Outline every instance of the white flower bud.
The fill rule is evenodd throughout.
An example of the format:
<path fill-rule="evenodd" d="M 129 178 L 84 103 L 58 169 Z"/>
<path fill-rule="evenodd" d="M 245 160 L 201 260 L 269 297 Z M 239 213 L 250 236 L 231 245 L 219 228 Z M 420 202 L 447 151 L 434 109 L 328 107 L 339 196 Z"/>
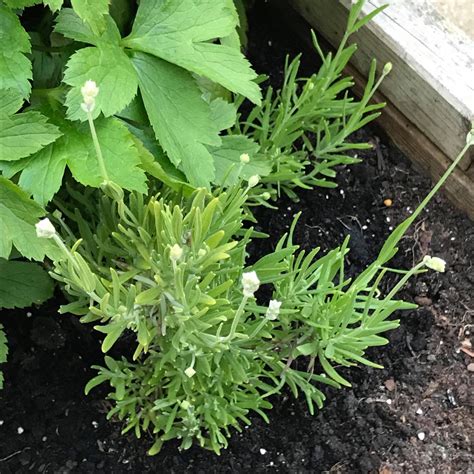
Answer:
<path fill-rule="evenodd" d="M 48 218 L 45 218 L 41 220 L 36 224 L 35 223 L 36 233 L 37 237 L 42 238 L 53 238 L 56 234 L 56 229 Z"/>
<path fill-rule="evenodd" d="M 187 377 L 192 378 L 194 376 L 196 372 L 193 367 L 189 366 L 184 372 Z"/>
<path fill-rule="evenodd" d="M 272 197 L 271 196 L 269 192 L 265 192 L 261 194 L 261 196 L 264 200 L 268 200 Z"/>
<path fill-rule="evenodd" d="M 254 175 L 249 178 L 248 183 L 249 187 L 253 188 L 254 187 L 259 183 L 260 179 L 261 178 L 257 175 Z"/>
<path fill-rule="evenodd" d="M 81 89 L 81 93 L 83 98 L 83 103 L 81 103 L 81 107 L 86 113 L 94 111 L 95 106 L 95 97 L 99 94 L 99 89 L 94 81 L 88 80 Z"/>
<path fill-rule="evenodd" d="M 170 259 L 175 262 L 181 258 L 183 254 L 183 249 L 177 244 L 175 244 L 171 247 L 170 252 Z"/>
<path fill-rule="evenodd" d="M 438 272 L 445 272 L 446 264 L 446 262 L 442 259 L 438 257 L 432 257 L 427 255 L 423 258 L 423 262 L 427 268 L 429 268 Z"/>
<path fill-rule="evenodd" d="M 277 300 L 270 300 L 269 305 L 266 312 L 266 318 L 270 320 L 276 320 L 280 312 L 280 308 L 282 304 L 283 303 Z"/>
<path fill-rule="evenodd" d="M 246 153 L 244 153 L 240 155 L 240 159 L 241 163 L 245 164 L 249 163 L 250 159 L 249 155 Z"/>
<path fill-rule="evenodd" d="M 386 75 L 390 73 L 392 69 L 393 66 L 391 62 L 387 62 L 384 66 L 383 70 L 383 74 Z"/>
<path fill-rule="evenodd" d="M 81 89 L 81 93 L 83 97 L 84 101 L 86 101 L 86 98 L 94 98 L 98 95 L 99 91 L 99 89 L 97 86 L 96 82 L 92 80 L 87 80 L 84 85 Z"/>
<path fill-rule="evenodd" d="M 245 297 L 253 297 L 255 292 L 259 289 L 260 281 L 255 271 L 250 271 L 252 272 L 243 273 L 241 280 L 243 288 L 243 293 Z"/>

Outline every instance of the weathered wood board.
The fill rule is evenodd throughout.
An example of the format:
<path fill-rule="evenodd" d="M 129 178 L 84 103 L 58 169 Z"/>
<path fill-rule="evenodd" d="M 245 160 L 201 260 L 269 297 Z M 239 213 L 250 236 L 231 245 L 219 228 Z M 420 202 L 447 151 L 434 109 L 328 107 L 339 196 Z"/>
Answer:
<path fill-rule="evenodd" d="M 392 62 L 393 70 L 381 87 L 382 93 L 450 159 L 454 159 L 462 147 L 474 116 L 474 41 L 460 31 L 445 24 L 430 2 L 426 0 L 393 0 L 388 7 L 352 38 L 359 46 L 352 63 L 363 75 L 367 72 L 372 58 L 376 58 L 381 69 L 386 62 Z M 290 4 L 330 43 L 336 47 L 343 35 L 350 6 L 350 0 L 289 0 Z M 367 0 L 363 12 L 367 13 L 384 4 L 387 0 Z M 467 169 L 471 161 L 470 156 L 462 162 L 461 169 Z"/>

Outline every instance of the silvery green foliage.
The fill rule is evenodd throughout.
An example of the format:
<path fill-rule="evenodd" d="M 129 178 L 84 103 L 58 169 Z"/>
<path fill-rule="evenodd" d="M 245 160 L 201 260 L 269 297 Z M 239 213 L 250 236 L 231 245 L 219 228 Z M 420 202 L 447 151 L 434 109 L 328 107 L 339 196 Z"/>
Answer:
<path fill-rule="evenodd" d="M 274 252 L 263 257 L 252 265 L 246 264 L 247 250 L 253 231 L 244 227 L 248 188 L 235 187 L 232 191 L 212 193 L 199 189 L 189 198 L 178 198 L 175 194 L 148 198 L 132 193 L 126 203 L 103 197 L 98 212 L 76 212 L 77 227 L 83 239 L 74 245 L 69 258 L 57 261 L 54 276 L 63 282 L 67 291 L 76 300 L 61 310 L 82 315 L 82 321 L 95 323 L 95 328 L 105 335 L 102 346 L 104 353 L 113 348 L 114 357 L 106 355 L 104 367 L 96 367 L 98 374 L 86 387 L 87 392 L 98 384 L 107 383 L 111 389 L 109 396 L 114 405 L 108 416 L 118 416 L 125 424 L 124 431 L 134 430 L 138 437 L 145 431 L 155 436 L 150 453 L 157 453 L 165 440 L 180 438 L 182 449 L 190 448 L 193 441 L 218 453 L 227 443 L 231 426 L 239 430 L 241 423 L 249 424 L 249 412 L 253 411 L 267 419 L 265 411 L 271 407 L 268 397 L 289 386 L 295 396 L 303 392 L 313 414 L 315 404 L 321 408 L 325 397 L 318 387 L 325 383 L 336 387 L 349 384 L 332 365 L 373 364 L 364 357 L 367 347 L 387 343 L 379 334 L 397 326 L 399 322 L 388 319 L 394 310 L 412 306 L 392 299 L 394 292 L 380 298 L 377 288 L 384 273 L 381 259 L 352 282 L 344 276 L 344 260 L 348 242 L 319 258 L 317 249 L 305 254 L 292 243 L 292 230 L 280 240 Z M 267 287 L 268 300 L 254 293 L 260 284 Z"/>
<path fill-rule="evenodd" d="M 242 135 L 258 144 L 257 156 L 266 156 L 271 166 L 262 176 L 262 187 L 274 196 L 283 191 L 294 200 L 298 199 L 294 188 L 335 187 L 336 166 L 354 164 L 360 161 L 353 153 L 359 150 L 371 148 L 371 144 L 354 142 L 350 137 L 358 130 L 378 117 L 384 103 L 371 103 L 375 92 L 391 68 L 390 62 L 385 66 L 380 78 L 376 79 L 376 61 L 372 62 L 366 83 L 360 100 L 356 99 L 352 91 L 354 80 L 344 72 L 357 48 L 357 44 L 349 44 L 350 37 L 386 6 L 376 9 L 368 15 L 359 18 L 364 2 L 359 0 L 351 8 L 346 28 L 337 51 L 324 53 L 313 31 L 314 48 L 322 63 L 318 71 L 306 78 L 300 75 L 300 54 L 292 60 L 286 59 L 283 84 L 279 90 L 274 90 L 271 86 L 266 89 L 262 103 L 255 105 L 249 114 L 242 114 L 232 132 L 237 136 Z"/>

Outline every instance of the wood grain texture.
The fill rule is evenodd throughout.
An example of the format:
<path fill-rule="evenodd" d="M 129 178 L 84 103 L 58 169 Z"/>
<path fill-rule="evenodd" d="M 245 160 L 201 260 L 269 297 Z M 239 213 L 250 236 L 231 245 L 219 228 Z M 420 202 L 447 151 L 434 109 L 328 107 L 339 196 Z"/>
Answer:
<path fill-rule="evenodd" d="M 359 46 L 352 63 L 363 76 L 367 73 L 372 58 L 377 58 L 380 70 L 386 62 L 392 62 L 393 70 L 380 88 L 386 98 L 450 159 L 454 159 L 465 142 L 465 138 L 474 117 L 474 42 L 460 32 L 455 32 L 443 23 L 442 18 L 427 0 L 396 0 L 352 38 Z M 350 0 L 287 0 L 332 46 L 337 46 L 344 31 L 350 6 Z M 366 0 L 365 14 L 385 3 L 385 0 Z M 468 168 L 473 156 L 469 156 L 462 164 L 463 170 Z"/>

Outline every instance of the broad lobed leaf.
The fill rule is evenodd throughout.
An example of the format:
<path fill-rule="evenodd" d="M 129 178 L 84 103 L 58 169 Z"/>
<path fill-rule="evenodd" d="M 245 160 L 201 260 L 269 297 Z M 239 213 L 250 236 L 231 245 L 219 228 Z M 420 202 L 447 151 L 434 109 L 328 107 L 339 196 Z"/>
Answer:
<path fill-rule="evenodd" d="M 40 265 L 31 262 L 11 261 L 0 259 L 0 308 L 22 308 L 36 304 L 40 304 L 52 297 L 54 288 L 53 281 L 48 274 Z"/>
<path fill-rule="evenodd" d="M 257 77 L 240 51 L 232 47 L 208 42 L 211 40 L 228 36 L 235 30 L 238 20 L 233 4 L 227 1 L 203 0 L 198 2 L 194 0 L 175 0 L 171 1 L 153 0 L 142 0 L 140 4 L 131 34 L 122 42 L 127 46 L 159 57 L 212 80 L 232 91 L 243 95 L 256 103 L 260 103 L 261 97 L 258 85 L 252 81 Z"/>
<path fill-rule="evenodd" d="M 104 31 L 106 27 L 106 15 L 108 14 L 109 4 L 109 0 L 71 0 L 72 7 L 77 14 L 84 22 L 88 24 L 92 31 L 96 34 L 98 34 Z"/>
<path fill-rule="evenodd" d="M 141 93 L 147 113 L 156 135 L 164 149 L 175 166 L 181 167 L 192 185 L 199 186 L 207 186 L 214 175 L 214 167 L 212 157 L 205 145 L 219 145 L 221 141 L 218 132 L 218 126 L 214 123 L 210 106 L 202 99 L 200 91 L 191 75 L 181 68 L 160 59 L 147 54 L 136 52 L 133 56 L 133 63 L 138 75 L 138 80 Z"/>
<path fill-rule="evenodd" d="M 0 116 L 0 160 L 7 161 L 17 160 L 28 156 L 38 151 L 45 146 L 55 141 L 61 134 L 58 128 L 54 125 L 48 122 L 46 117 L 38 112 L 32 111 L 10 116 Z"/>
<path fill-rule="evenodd" d="M 80 106 L 82 102 L 81 88 L 87 80 L 94 80 L 99 86 L 100 92 L 96 99 L 96 106 L 93 112 L 94 117 L 98 117 L 101 112 L 107 117 L 118 113 L 130 103 L 136 94 L 138 83 L 136 73 L 129 58 L 119 46 L 108 44 L 101 44 L 97 47 L 90 47 L 81 49 L 74 54 L 67 63 L 67 67 L 64 77 L 64 82 L 73 87 L 67 95 L 66 104 L 68 108 L 68 117 L 72 120 L 79 119 L 83 121 L 87 120 L 87 116 Z"/>
<path fill-rule="evenodd" d="M 22 26 L 16 14 L 4 6 L 0 5 L 0 89 L 14 88 L 20 92 L 25 99 L 31 93 L 31 85 L 29 81 L 32 77 L 31 68 L 31 63 L 24 53 L 30 52 L 31 48 L 29 36 Z"/>
<path fill-rule="evenodd" d="M 0 258 L 7 259 L 10 255 L 13 245 L 24 257 L 36 260 L 43 260 L 45 255 L 53 257 L 58 255 L 58 249 L 50 240 L 44 239 L 40 239 L 36 236 L 35 225 L 45 213 L 41 206 L 30 199 L 28 195 L 16 185 L 4 177 L 0 176 L 0 234 L 2 237 L 0 240 Z"/>

